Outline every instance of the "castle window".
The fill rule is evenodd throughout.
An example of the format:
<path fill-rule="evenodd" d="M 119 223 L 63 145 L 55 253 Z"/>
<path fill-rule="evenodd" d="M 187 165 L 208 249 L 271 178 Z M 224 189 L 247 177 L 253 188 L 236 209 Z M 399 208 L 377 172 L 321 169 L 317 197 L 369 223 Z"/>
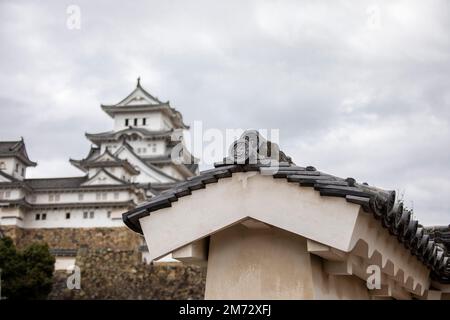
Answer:
<path fill-rule="evenodd" d="M 137 153 L 140 154 L 141 152 L 141 148 L 137 148 Z"/>
<path fill-rule="evenodd" d="M 90 219 L 93 219 L 94 217 L 94 212 L 92 211 L 89 213 Z"/>
<path fill-rule="evenodd" d="M 88 212 L 83 212 L 83 219 L 87 219 L 88 217 Z"/>
<path fill-rule="evenodd" d="M 101 194 L 102 193 L 98 192 L 96 194 L 96 200 L 100 200 L 101 198 Z"/>
<path fill-rule="evenodd" d="M 146 154 L 147 150 L 146 148 L 142 148 L 142 153 Z"/>
<path fill-rule="evenodd" d="M 4 192 L 2 191 L 0 191 L 0 199 L 3 199 L 4 195 Z"/>
<path fill-rule="evenodd" d="M 41 219 L 42 220 L 46 220 L 46 215 L 47 217 L 46 213 L 43 213 Z"/>
<path fill-rule="evenodd" d="M 114 195 L 114 199 L 117 200 L 119 199 L 119 192 L 115 192 Z"/>
<path fill-rule="evenodd" d="M 35 216 L 35 220 L 40 220 L 40 214 L 36 214 Z"/>
<path fill-rule="evenodd" d="M 11 194 L 11 191 L 7 190 L 9 191 L 5 191 L 4 198 L 6 199 L 10 198 Z"/>
<path fill-rule="evenodd" d="M 108 211 L 107 214 L 107 218 L 111 218 L 111 211 Z"/>
<path fill-rule="evenodd" d="M 138 124 L 138 118 L 134 118 L 134 126 L 137 126 Z"/>
<path fill-rule="evenodd" d="M 49 200 L 50 202 L 54 200 L 54 195 L 53 194 L 49 194 Z"/>
<path fill-rule="evenodd" d="M 0 170 L 5 170 L 6 169 L 6 165 L 5 162 L 1 161 L 3 162 L 0 162 Z"/>
<path fill-rule="evenodd" d="M 152 152 L 155 153 L 156 153 L 157 149 L 156 143 L 153 143 L 152 146 Z"/>
<path fill-rule="evenodd" d="M 102 194 L 102 200 L 107 200 L 107 193 L 106 192 Z"/>
<path fill-rule="evenodd" d="M 22 167 L 21 172 L 21 176 L 23 176 L 24 178 L 25 174 L 25 168 Z"/>
<path fill-rule="evenodd" d="M 79 193 L 78 196 L 78 200 L 81 201 L 84 199 L 84 194 L 83 193 Z"/>
<path fill-rule="evenodd" d="M 145 127 L 146 123 L 146 118 L 143 118 L 142 121 L 142 123 Z"/>
<path fill-rule="evenodd" d="M 68 211 L 65 216 L 66 219 L 70 219 L 71 215 L 70 211 L 69 213 Z"/>
<path fill-rule="evenodd" d="M 59 194 L 55 194 L 54 199 L 55 201 L 59 201 L 60 199 L 60 195 Z"/>
<path fill-rule="evenodd" d="M 15 170 L 15 172 L 18 172 L 19 170 L 19 165 L 20 164 L 16 163 Z"/>
<path fill-rule="evenodd" d="M 34 202 L 32 203 L 36 202 L 37 198 L 37 196 L 36 195 L 32 195 L 31 198 L 31 202 Z"/>
<path fill-rule="evenodd" d="M 125 126 L 129 126 L 129 120 L 127 117 L 125 120 Z"/>

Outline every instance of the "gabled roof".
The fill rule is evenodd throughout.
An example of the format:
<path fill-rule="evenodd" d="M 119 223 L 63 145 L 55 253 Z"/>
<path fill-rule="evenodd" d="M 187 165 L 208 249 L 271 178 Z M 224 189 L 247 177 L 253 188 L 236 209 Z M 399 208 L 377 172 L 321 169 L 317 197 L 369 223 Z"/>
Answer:
<path fill-rule="evenodd" d="M 48 189 L 53 189 L 57 190 L 62 189 L 72 189 L 79 188 L 83 182 L 87 181 L 87 176 L 83 176 L 79 177 L 75 177 L 53 178 L 43 178 L 29 179 L 25 179 L 25 181 L 31 188 L 35 190 Z"/>
<path fill-rule="evenodd" d="M 162 102 L 156 97 L 152 95 L 141 86 L 140 82 L 140 78 L 138 78 L 136 87 L 128 96 L 118 103 L 113 106 L 117 106 L 137 105 L 150 104 L 161 104 L 164 102 Z"/>
<path fill-rule="evenodd" d="M 173 162 L 171 157 L 171 153 L 170 152 L 163 155 L 153 156 L 149 156 L 141 157 L 145 162 L 154 165 L 167 165 L 175 163 Z M 191 174 L 196 175 L 198 172 L 198 159 L 191 155 L 190 158 L 190 163 L 173 164 L 177 167 L 183 167 Z"/>
<path fill-rule="evenodd" d="M 29 166 L 35 166 L 38 164 L 37 163 L 30 160 L 28 156 L 23 138 L 21 140 L 17 141 L 0 141 L 0 158 L 11 157 L 15 157 L 22 161 L 24 163 Z"/>
<path fill-rule="evenodd" d="M 158 174 L 174 182 L 178 181 L 177 179 L 169 175 L 156 166 L 150 163 L 144 161 L 140 156 L 135 153 L 131 145 L 126 142 L 124 142 L 122 146 L 115 153 L 115 154 L 119 154 L 120 153 L 122 149 L 126 149 L 144 165 L 154 171 Z"/>
<path fill-rule="evenodd" d="M 81 170 L 86 172 L 85 168 L 83 166 L 83 162 L 91 160 L 97 157 L 100 153 L 100 148 L 96 146 L 92 145 L 89 151 L 87 156 L 83 159 L 81 160 L 69 159 L 69 162 L 76 167 Z"/>
<path fill-rule="evenodd" d="M 188 126 L 184 124 L 181 113 L 174 108 L 171 107 L 169 101 L 163 102 L 145 90 L 140 84 L 140 79 L 138 78 L 137 86 L 128 96 L 118 103 L 111 105 L 101 105 L 102 108 L 109 116 L 114 117 L 115 113 L 150 111 L 161 111 L 166 112 L 168 116 L 172 119 L 176 127 L 188 129 Z"/>
<path fill-rule="evenodd" d="M 135 175 L 140 173 L 134 166 L 130 164 L 128 160 L 119 158 L 115 155 L 110 152 L 109 148 L 106 148 L 104 152 L 95 156 L 90 157 L 89 159 L 78 161 L 71 160 L 72 163 L 76 164 L 77 167 L 85 171 L 89 168 L 94 168 L 92 167 L 100 168 L 117 167 L 121 167 L 128 171 L 130 174 Z"/>
<path fill-rule="evenodd" d="M 253 172 L 278 179 L 282 179 L 288 183 L 296 184 L 300 187 L 308 187 L 313 188 L 323 196 L 344 198 L 346 201 L 360 205 L 364 211 L 371 214 L 393 236 L 426 266 L 432 270 L 432 278 L 443 283 L 450 283 L 450 258 L 447 250 L 432 240 L 427 232 L 417 221 L 413 219 L 412 212 L 404 208 L 402 202 L 396 202 L 396 192 L 385 190 L 370 186 L 365 183 L 357 183 L 354 178 L 341 178 L 321 172 L 311 166 L 301 167 L 294 164 L 289 157 L 280 151 L 276 159 L 268 152 L 268 156 L 260 156 L 262 149 L 268 150 L 273 143 L 266 141 L 256 132 L 245 132 L 243 137 L 233 144 L 233 152 L 231 156 L 216 164 L 214 169 L 204 171 L 199 175 L 178 184 L 153 198 L 149 201 L 123 214 L 123 219 L 126 225 L 136 232 L 142 233 L 139 219 L 149 215 L 153 212 L 165 208 L 171 207 L 179 198 L 191 195 L 195 190 L 205 189 L 208 184 L 215 183 L 224 178 L 231 177 L 234 173 L 247 172 Z M 253 141 L 252 137 L 257 137 Z"/>
<path fill-rule="evenodd" d="M 103 173 L 104 174 L 107 176 L 120 184 L 125 184 L 123 185 L 130 184 L 130 182 L 123 180 L 113 175 L 106 170 L 102 168 L 93 176 L 82 183 L 82 186 L 85 186 L 86 184 L 87 183 L 95 180 L 99 175 Z"/>

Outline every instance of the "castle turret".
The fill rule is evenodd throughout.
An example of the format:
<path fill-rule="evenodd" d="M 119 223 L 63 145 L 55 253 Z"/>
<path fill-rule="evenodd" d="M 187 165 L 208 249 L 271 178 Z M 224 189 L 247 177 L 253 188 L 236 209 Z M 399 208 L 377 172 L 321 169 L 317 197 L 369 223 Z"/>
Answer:
<path fill-rule="evenodd" d="M 172 156 L 173 147 L 182 142 L 183 130 L 189 128 L 183 121 L 181 113 L 171 107 L 169 101 L 163 102 L 145 90 L 138 79 L 136 88 L 123 100 L 113 105 L 101 105 L 102 109 L 114 120 L 113 130 L 96 134 L 86 133 L 86 137 L 94 144 L 87 158 L 83 160 L 71 160 L 72 164 L 84 171 L 86 163 L 108 151 L 112 157 L 123 160 L 127 159 L 129 163 L 138 173 L 133 179 L 139 183 L 167 184 L 181 181 L 198 173 L 198 166 L 192 156 L 183 147 L 183 159 L 192 159 L 191 163 L 174 163 Z"/>
<path fill-rule="evenodd" d="M 29 167 L 34 167 L 38 164 L 30 160 L 28 156 L 23 138 L 21 140 L 15 141 L 0 141 L 0 174 L 2 173 L 10 176 L 15 179 L 22 180 L 26 177 L 26 169 Z"/>

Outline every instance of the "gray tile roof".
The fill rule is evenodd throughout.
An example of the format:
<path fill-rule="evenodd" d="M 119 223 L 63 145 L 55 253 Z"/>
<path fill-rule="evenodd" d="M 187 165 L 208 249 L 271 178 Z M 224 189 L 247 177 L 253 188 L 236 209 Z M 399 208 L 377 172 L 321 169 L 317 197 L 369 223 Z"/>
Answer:
<path fill-rule="evenodd" d="M 25 181 L 31 188 L 36 190 L 41 189 L 62 189 L 79 188 L 81 184 L 87 180 L 86 175 L 81 177 L 76 177 L 54 178 L 45 178 L 29 179 L 25 179 Z"/>
<path fill-rule="evenodd" d="M 421 261 L 432 270 L 432 278 L 444 283 L 450 283 L 450 259 L 446 249 L 434 242 L 418 221 L 413 219 L 412 212 L 404 208 L 402 203 L 396 202 L 396 191 L 389 191 L 370 186 L 365 183 L 358 183 L 352 178 L 345 179 L 321 172 L 312 166 L 302 167 L 297 166 L 286 156 L 280 150 L 278 166 L 272 166 L 260 158 L 260 145 L 256 149 L 257 159 L 251 165 L 249 160 L 252 153 L 251 144 L 247 142 L 244 161 L 240 162 L 238 140 L 234 145 L 235 156 L 226 159 L 222 162 L 216 164 L 214 169 L 204 171 L 198 176 L 192 177 L 188 181 L 177 183 L 170 189 L 158 195 L 147 202 L 123 214 L 123 219 L 126 225 L 136 232 L 143 233 L 138 219 L 150 214 L 154 211 L 168 207 L 179 198 L 189 195 L 199 189 L 204 189 L 207 184 L 214 183 L 223 178 L 229 177 L 236 172 L 256 171 L 263 175 L 271 176 L 275 179 L 284 179 L 288 183 L 293 183 L 303 187 L 310 187 L 316 189 L 323 196 L 341 197 L 347 201 L 361 205 L 364 211 L 374 216 L 391 235 L 395 237 Z M 266 146 L 270 146 L 270 142 L 265 142 Z M 258 132 L 256 138 L 261 139 Z"/>
<path fill-rule="evenodd" d="M 182 115 L 179 111 L 174 108 L 170 106 L 170 101 L 163 102 L 156 97 L 152 95 L 143 88 L 138 82 L 137 86 L 128 96 L 118 103 L 113 105 L 101 105 L 102 109 L 109 115 L 113 117 L 116 112 L 142 111 L 153 110 L 161 110 L 168 113 L 172 119 L 177 128 L 190 129 L 183 121 Z M 155 103 L 150 102 L 147 104 L 134 104 L 124 105 L 123 103 L 138 90 L 142 92 L 142 93 Z"/>
<path fill-rule="evenodd" d="M 426 227 L 425 230 L 430 236 L 430 239 L 436 242 L 441 244 L 446 248 L 449 253 L 450 251 L 450 225 L 446 226 L 442 226 Z"/>
<path fill-rule="evenodd" d="M 106 139 L 116 139 L 123 134 L 128 134 L 139 133 L 146 137 L 153 138 L 170 138 L 171 134 L 172 134 L 173 130 L 153 131 L 143 128 L 129 126 L 131 127 L 118 131 L 110 131 L 93 134 L 89 133 L 85 133 L 86 137 L 92 141 L 102 141 Z"/>
<path fill-rule="evenodd" d="M 0 141 L 0 157 L 16 157 L 20 159 L 22 161 L 29 166 L 36 166 L 36 163 L 30 160 L 26 151 L 25 144 L 23 140 L 22 138 L 22 140 L 14 141 Z"/>

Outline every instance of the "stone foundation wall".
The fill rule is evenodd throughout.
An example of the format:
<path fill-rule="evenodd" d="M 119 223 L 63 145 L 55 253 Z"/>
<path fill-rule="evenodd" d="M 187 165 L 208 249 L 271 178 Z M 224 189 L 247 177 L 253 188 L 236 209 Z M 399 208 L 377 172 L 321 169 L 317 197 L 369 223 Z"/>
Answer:
<path fill-rule="evenodd" d="M 139 247 L 143 242 L 143 238 L 125 227 L 109 228 L 77 228 L 25 229 L 9 226 L 2 226 L 1 228 L 5 236 L 11 236 L 19 249 L 36 242 L 46 242 L 51 249 L 77 249 L 76 264 L 81 270 L 81 290 L 67 290 L 67 279 L 71 274 L 64 271 L 56 271 L 54 275 L 54 284 L 49 299 L 204 299 L 206 271 L 199 267 L 182 265 L 181 263 L 158 263 L 154 265 L 143 264 Z"/>
<path fill-rule="evenodd" d="M 132 251 L 95 250 L 83 252 L 77 256 L 76 265 L 80 268 L 81 274 L 81 290 L 67 289 L 67 278 L 72 274 L 65 272 L 56 272 L 54 286 L 48 299 L 170 299 L 203 299 L 206 276 L 206 271 L 199 267 L 182 265 L 181 263 L 161 263 L 153 265 L 149 265 L 142 263 L 139 255 Z"/>
<path fill-rule="evenodd" d="M 17 247 L 18 243 L 18 242 L 21 238 L 23 233 L 23 229 L 19 228 L 15 226 L 0 226 L 0 230 L 2 231 L 4 236 L 12 238 Z"/>
<path fill-rule="evenodd" d="M 15 242 L 18 248 L 23 248 L 31 243 L 44 242 L 48 244 L 50 248 L 65 249 L 77 249 L 81 247 L 91 249 L 133 250 L 136 250 L 143 241 L 143 237 L 137 234 L 125 227 L 107 228 L 61 228 L 23 229 L 15 227 L 5 226 L 1 226 L 6 236 L 11 236 Z"/>

